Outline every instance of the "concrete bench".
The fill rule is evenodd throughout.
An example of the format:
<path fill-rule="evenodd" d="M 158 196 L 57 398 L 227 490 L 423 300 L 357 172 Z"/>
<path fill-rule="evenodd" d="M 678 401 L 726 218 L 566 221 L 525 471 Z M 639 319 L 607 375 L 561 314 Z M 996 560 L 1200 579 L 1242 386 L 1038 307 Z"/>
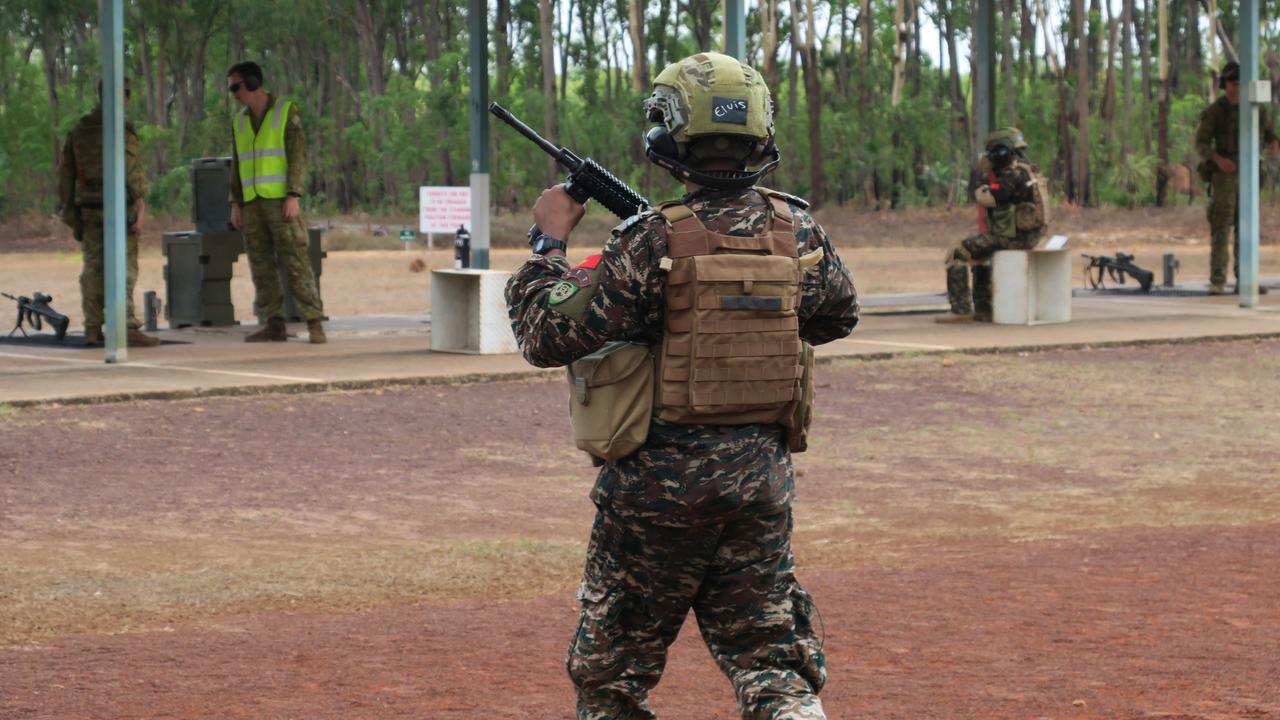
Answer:
<path fill-rule="evenodd" d="M 449 268 L 432 270 L 431 309 L 431 351 L 477 354 L 517 353 L 518 347 L 510 325 L 504 294 L 505 285 L 512 273 L 505 271 Z"/>
<path fill-rule="evenodd" d="M 1066 248 L 1066 236 L 1055 236 L 1030 250 L 1003 250 L 995 253 L 992 262 L 993 322 L 997 324 L 1030 325 L 1069 322 L 1071 318 L 1071 258 Z"/>

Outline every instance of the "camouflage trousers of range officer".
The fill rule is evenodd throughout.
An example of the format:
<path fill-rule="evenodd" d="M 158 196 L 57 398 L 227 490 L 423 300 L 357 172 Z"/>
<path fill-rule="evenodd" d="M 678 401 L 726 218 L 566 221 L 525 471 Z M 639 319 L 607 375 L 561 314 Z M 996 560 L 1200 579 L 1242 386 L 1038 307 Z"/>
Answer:
<path fill-rule="evenodd" d="M 971 292 L 969 282 L 970 264 L 991 260 L 996 251 L 1010 249 L 1026 249 L 1033 245 L 1036 238 L 1020 234 L 1012 238 L 999 236 L 989 233 L 979 233 L 966 238 L 950 249 L 946 261 L 948 298 L 952 314 L 973 314 L 990 317 L 992 310 L 991 267 L 987 264 L 972 264 L 973 287 Z"/>
<path fill-rule="evenodd" d="M 582 604 L 579 625 L 567 654 L 567 669 L 577 691 L 578 720 L 634 720 L 655 718 L 645 699 L 664 671 L 668 647 L 675 639 L 691 608 L 709 650 L 735 691 L 744 720 L 825 720 L 818 694 L 826 680 L 825 657 L 813 624 L 817 613 L 811 597 L 796 581 L 790 544 L 791 510 L 700 527 L 670 527 L 622 517 L 603 507 L 597 511 L 579 596 Z"/>
<path fill-rule="evenodd" d="M 83 263 L 79 279 L 85 328 L 101 328 L 104 322 L 105 286 L 105 259 L 103 210 L 83 207 L 79 210 L 82 223 L 81 244 Z M 133 296 L 138 274 L 138 234 L 127 231 L 126 248 L 126 279 L 127 327 L 134 329 L 142 327 L 137 318 Z"/>
<path fill-rule="evenodd" d="M 1237 210 L 1238 198 L 1238 175 L 1215 171 L 1210 186 L 1210 203 L 1207 210 L 1207 215 L 1211 230 L 1210 283 L 1216 285 L 1225 285 L 1228 261 L 1232 260 L 1232 272 L 1238 283 L 1239 257 L 1238 214 Z"/>
<path fill-rule="evenodd" d="M 258 198 L 242 206 L 242 228 L 255 291 L 255 306 L 262 318 L 284 318 L 284 296 L 277 268 L 284 269 L 295 305 L 302 320 L 322 319 L 324 313 L 313 270 L 308 254 L 308 237 L 300 217 L 291 222 L 284 219 L 282 212 L 284 200 Z"/>

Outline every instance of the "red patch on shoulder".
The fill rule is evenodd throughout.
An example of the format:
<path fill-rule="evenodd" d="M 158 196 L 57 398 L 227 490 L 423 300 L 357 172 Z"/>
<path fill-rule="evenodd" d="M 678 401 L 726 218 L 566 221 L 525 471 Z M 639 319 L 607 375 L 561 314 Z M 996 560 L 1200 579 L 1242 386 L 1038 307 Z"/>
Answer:
<path fill-rule="evenodd" d="M 595 254 L 590 256 L 577 266 L 579 268 L 595 269 L 601 261 L 603 256 L 602 254 Z"/>

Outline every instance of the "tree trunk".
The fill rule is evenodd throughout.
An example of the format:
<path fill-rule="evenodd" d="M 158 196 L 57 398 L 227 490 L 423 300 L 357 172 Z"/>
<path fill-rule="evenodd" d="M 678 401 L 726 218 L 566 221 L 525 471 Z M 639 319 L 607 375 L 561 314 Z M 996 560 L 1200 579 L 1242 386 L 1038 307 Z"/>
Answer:
<path fill-rule="evenodd" d="M 871 102 L 872 96 L 872 77 L 871 73 L 873 44 L 872 21 L 872 11 L 871 0 L 861 0 L 860 13 L 862 52 L 862 61 L 860 65 L 861 102 L 865 106 Z"/>
<path fill-rule="evenodd" d="M 779 88 L 779 71 L 777 61 L 778 37 L 778 0 L 760 0 L 761 6 L 763 69 L 763 75 L 771 91 L 776 99 Z"/>
<path fill-rule="evenodd" d="M 908 49 L 909 35 L 908 25 L 905 21 L 907 10 L 906 5 L 912 0 L 896 0 L 895 5 L 894 26 L 895 32 L 893 79 L 891 94 L 891 107 L 897 107 L 901 102 L 906 70 L 906 61 Z"/>
<path fill-rule="evenodd" d="M 552 0 L 539 0 L 539 14 L 542 54 L 542 89 L 545 102 L 543 136 L 556 143 L 558 135 L 556 99 L 556 83 L 554 61 L 553 15 Z M 553 184 L 556 176 L 556 165 L 555 160 L 547 156 L 547 186 Z"/>
<path fill-rule="evenodd" d="M 496 13 L 494 33 L 497 77 L 496 95 L 504 100 L 510 96 L 512 81 L 511 76 L 514 50 L 509 40 L 509 35 L 511 19 L 511 7 L 510 0 L 496 0 Z"/>
<path fill-rule="evenodd" d="M 647 62 L 647 48 L 645 38 L 645 12 L 646 3 L 642 0 L 632 0 L 629 4 L 629 31 L 634 53 L 632 65 L 632 71 L 633 89 L 638 93 L 645 93 L 649 88 L 649 70 Z"/>
<path fill-rule="evenodd" d="M 1080 207 L 1087 207 L 1090 202 L 1089 153 L 1089 104 L 1090 92 L 1089 53 L 1081 52 L 1076 56 L 1077 84 L 1077 119 L 1078 141 L 1076 176 L 1079 189 Z M 1080 48 L 1090 47 L 1093 39 L 1088 37 L 1087 32 L 1088 27 L 1083 0 L 1072 0 L 1076 10 L 1077 34 Z"/>
<path fill-rule="evenodd" d="M 821 109 L 820 68 L 817 63 L 814 39 L 815 35 L 815 0 L 807 0 L 807 28 L 800 49 L 804 70 L 808 124 L 811 187 L 809 198 L 814 208 L 820 207 L 826 200 L 826 191 L 823 159 L 825 150 L 821 137 Z"/>
<path fill-rule="evenodd" d="M 956 32 L 953 22 L 953 18 L 947 6 L 947 0 L 938 0 L 938 6 L 944 40 L 946 44 L 950 79 L 950 98 L 954 120 L 953 129 L 958 126 L 964 137 L 968 150 L 967 158 L 970 163 L 976 154 L 969 125 L 968 115 L 961 87 L 958 66 L 958 56 L 956 44 Z"/>
<path fill-rule="evenodd" d="M 1128 157 L 1129 151 L 1129 132 L 1133 118 L 1132 47 L 1132 33 L 1134 0 L 1122 0 L 1121 29 L 1121 43 L 1122 65 L 1121 69 L 1123 102 L 1121 116 L 1121 157 Z"/>
<path fill-rule="evenodd" d="M 1170 85 L 1168 57 L 1168 35 L 1167 0 L 1158 0 L 1159 66 L 1160 85 L 1159 89 L 1157 126 L 1158 140 L 1158 171 L 1156 177 L 1156 205 L 1161 207 L 1165 206 L 1168 180 L 1168 115 L 1170 104 Z"/>
<path fill-rule="evenodd" d="M 1137 29 L 1140 65 L 1141 73 L 1142 115 L 1143 119 L 1150 119 L 1150 106 L 1153 99 L 1150 67 L 1151 63 L 1150 50 L 1150 16 L 1151 0 L 1144 0 L 1144 8 Z M 1142 129 L 1144 154 L 1150 155 L 1152 150 L 1151 141 L 1151 126 L 1149 121 L 1140 122 Z"/>

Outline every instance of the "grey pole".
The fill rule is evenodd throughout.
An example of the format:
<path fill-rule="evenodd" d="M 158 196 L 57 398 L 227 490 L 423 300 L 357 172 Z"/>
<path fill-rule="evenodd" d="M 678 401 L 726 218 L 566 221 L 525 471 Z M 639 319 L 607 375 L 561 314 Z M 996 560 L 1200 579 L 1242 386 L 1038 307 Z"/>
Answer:
<path fill-rule="evenodd" d="M 1259 120 L 1258 105 L 1270 103 L 1270 84 L 1258 82 L 1257 77 L 1259 8 L 1257 0 L 1240 0 L 1239 57 L 1241 76 L 1241 105 L 1239 109 L 1238 200 L 1238 270 L 1237 287 L 1240 307 L 1251 308 L 1258 306 L 1259 240 Z"/>
<path fill-rule="evenodd" d="M 471 175 L 470 180 L 472 206 L 471 211 L 471 268 L 488 269 L 490 249 L 490 168 L 488 103 L 487 0 L 469 0 L 468 20 L 471 97 L 470 118 Z"/>
<path fill-rule="evenodd" d="M 745 61 L 745 0 L 724 0 L 724 10 L 725 14 L 724 27 L 725 36 L 724 41 L 724 53 L 735 58 Z"/>
<path fill-rule="evenodd" d="M 105 363 L 127 362 L 126 275 L 126 240 L 123 75 L 122 0 L 101 0 L 100 9 L 103 85 L 102 89 L 104 186 L 103 210 L 104 214 L 103 227 L 105 287 L 104 319 Z"/>
<path fill-rule="evenodd" d="M 976 11 L 978 15 L 974 50 L 975 64 L 974 113 L 975 141 L 974 146 L 980 153 L 986 137 L 994 128 L 995 108 L 995 73 L 994 50 L 995 21 L 994 16 L 994 0 L 978 0 Z"/>

